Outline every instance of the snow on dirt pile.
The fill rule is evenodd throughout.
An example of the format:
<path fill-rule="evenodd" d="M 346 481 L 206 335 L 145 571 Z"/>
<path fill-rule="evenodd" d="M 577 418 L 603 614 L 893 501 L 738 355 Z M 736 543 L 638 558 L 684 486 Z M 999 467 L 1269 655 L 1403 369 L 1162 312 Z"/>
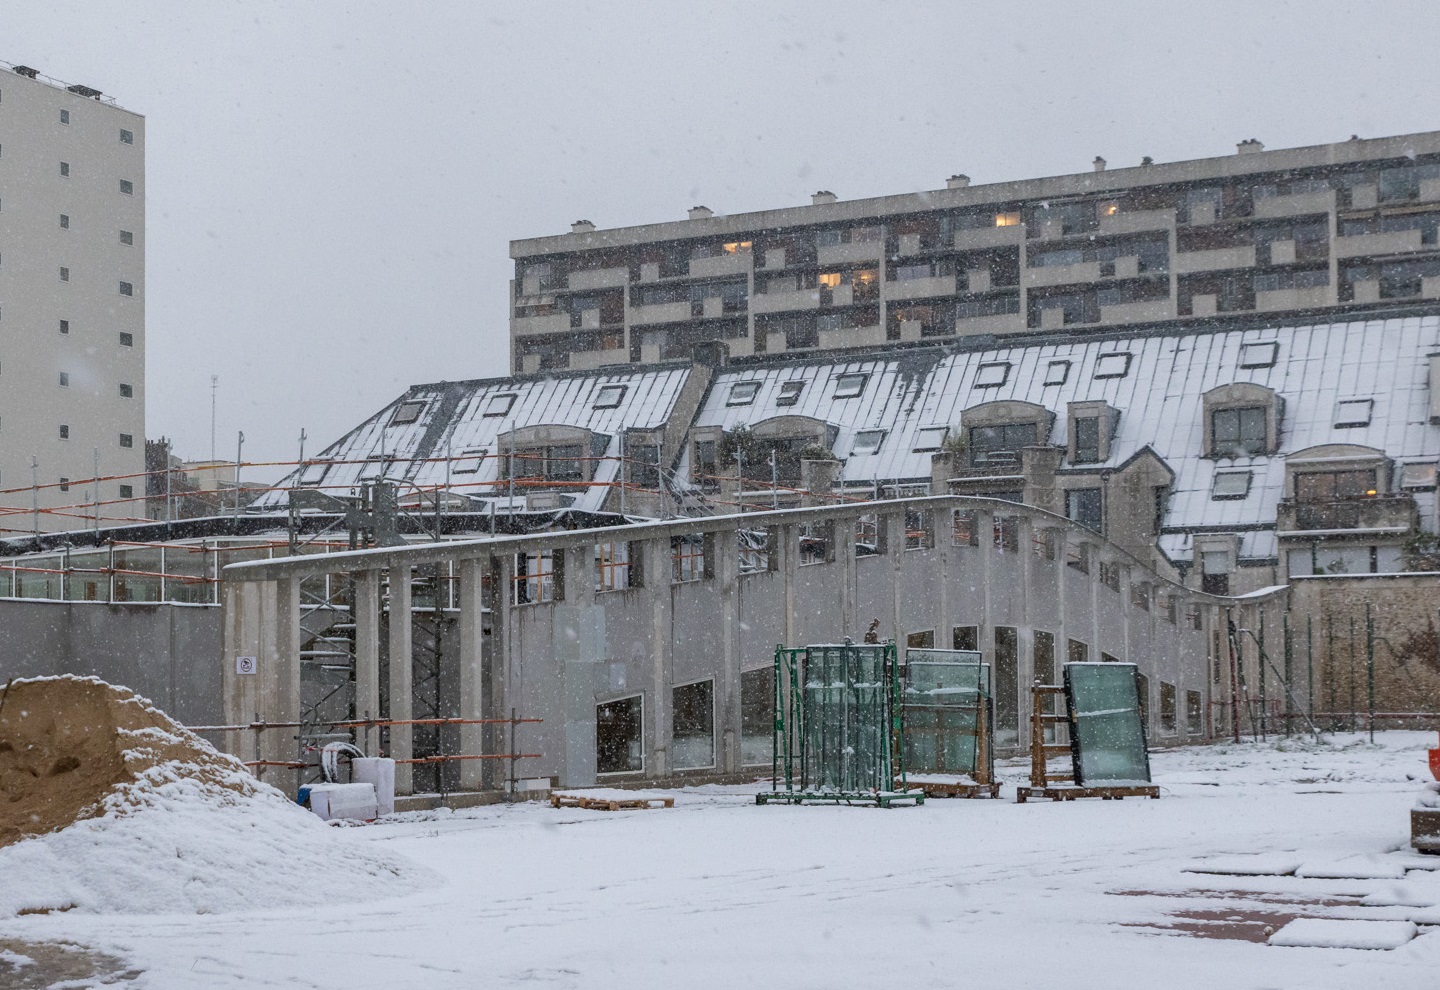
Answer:
<path fill-rule="evenodd" d="M 208 913 L 281 906 L 343 902 L 409 893 L 433 879 L 427 870 L 390 856 L 321 823 L 274 788 L 255 779 L 237 760 L 218 751 L 133 693 L 94 678 L 57 677 L 12 682 L 0 708 L 0 915 L 74 909 L 93 912 Z"/>

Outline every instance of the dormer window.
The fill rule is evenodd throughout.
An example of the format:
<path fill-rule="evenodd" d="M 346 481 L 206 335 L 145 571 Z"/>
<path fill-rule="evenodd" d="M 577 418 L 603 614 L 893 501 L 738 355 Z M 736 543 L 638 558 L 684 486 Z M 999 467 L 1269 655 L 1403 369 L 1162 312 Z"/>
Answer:
<path fill-rule="evenodd" d="M 1100 417 L 1088 416 L 1077 418 L 1073 421 L 1074 431 L 1074 450 L 1073 463 L 1095 463 L 1101 461 L 1100 448 Z"/>
<path fill-rule="evenodd" d="M 1267 451 L 1267 410 L 1263 407 L 1256 406 L 1214 410 L 1211 415 L 1212 456 L 1225 457 L 1257 456 Z"/>
<path fill-rule="evenodd" d="M 797 404 L 805 386 L 805 382 L 800 380 L 782 382 L 775 404 L 779 406 L 792 406 Z"/>

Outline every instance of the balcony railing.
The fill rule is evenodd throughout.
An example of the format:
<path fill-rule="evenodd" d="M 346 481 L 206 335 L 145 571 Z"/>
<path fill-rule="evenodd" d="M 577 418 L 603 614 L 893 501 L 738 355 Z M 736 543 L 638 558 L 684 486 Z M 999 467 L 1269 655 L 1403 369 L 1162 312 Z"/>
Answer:
<path fill-rule="evenodd" d="M 1278 504 L 1277 527 L 1281 534 L 1300 534 L 1324 531 L 1370 531 L 1409 532 L 1415 529 L 1418 517 L 1414 498 L 1408 494 L 1394 494 L 1369 497 L 1328 501 L 1303 501 L 1284 499 Z"/>

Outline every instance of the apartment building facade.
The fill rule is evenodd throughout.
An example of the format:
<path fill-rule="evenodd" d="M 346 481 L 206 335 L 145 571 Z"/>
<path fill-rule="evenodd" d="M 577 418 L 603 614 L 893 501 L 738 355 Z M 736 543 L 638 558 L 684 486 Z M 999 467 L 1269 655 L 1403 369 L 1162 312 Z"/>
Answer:
<path fill-rule="evenodd" d="M 0 386 L 0 534 L 83 529 L 88 521 L 145 518 L 144 328 L 145 244 L 144 119 L 94 88 L 50 79 L 32 68 L 0 62 Z"/>
<path fill-rule="evenodd" d="M 1100 158 L 1084 173 L 982 185 L 954 175 L 945 189 L 845 202 L 822 190 L 809 206 L 725 216 L 695 206 L 686 220 L 606 230 L 579 220 L 568 234 L 513 241 L 512 362 L 516 372 L 688 359 L 699 342 L 724 341 L 731 357 L 965 340 L 1123 328 L 1199 325 L 1218 319 L 1346 318 L 1389 307 L 1440 299 L 1440 131 L 1272 151 L 1249 139 L 1226 157 L 1110 169 Z"/>

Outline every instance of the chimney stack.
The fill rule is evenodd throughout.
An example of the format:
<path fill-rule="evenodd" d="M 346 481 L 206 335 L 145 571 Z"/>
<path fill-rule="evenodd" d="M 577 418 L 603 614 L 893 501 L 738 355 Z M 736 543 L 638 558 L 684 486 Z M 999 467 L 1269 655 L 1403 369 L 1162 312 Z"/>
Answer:
<path fill-rule="evenodd" d="M 689 208 L 688 215 L 688 219 L 693 220 L 705 219 L 713 216 L 713 211 L 702 205 Z"/>
<path fill-rule="evenodd" d="M 595 226 L 591 221 L 582 219 L 572 223 L 571 227 L 572 233 L 580 233 L 589 232 L 595 230 Z"/>
<path fill-rule="evenodd" d="M 1253 153 L 1263 151 L 1264 147 L 1263 143 L 1256 139 L 1252 138 L 1237 143 L 1237 154 L 1242 154 Z"/>
<path fill-rule="evenodd" d="M 1093 168 L 1095 172 L 1103 172 L 1107 166 L 1107 162 L 1103 157 L 1097 156 L 1093 161 Z"/>
<path fill-rule="evenodd" d="M 970 182 L 970 177 L 963 174 L 955 174 L 947 179 L 947 189 L 960 189 L 967 188 Z"/>
<path fill-rule="evenodd" d="M 837 199 L 836 195 L 832 192 L 827 190 L 821 190 L 812 194 L 812 205 L 826 205 L 835 203 Z"/>

